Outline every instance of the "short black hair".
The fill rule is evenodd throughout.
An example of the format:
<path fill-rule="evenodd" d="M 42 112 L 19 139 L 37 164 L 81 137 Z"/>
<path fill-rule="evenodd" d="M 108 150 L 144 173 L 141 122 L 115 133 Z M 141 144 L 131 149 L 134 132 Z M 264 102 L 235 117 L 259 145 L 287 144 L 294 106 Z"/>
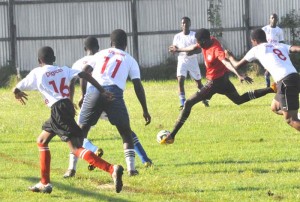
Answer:
<path fill-rule="evenodd" d="M 97 38 L 90 36 L 86 38 L 84 42 L 84 45 L 86 49 L 91 49 L 89 50 L 95 49 L 99 49 L 99 46 Z"/>
<path fill-rule="evenodd" d="M 260 28 L 256 29 L 251 32 L 251 39 L 254 40 L 258 41 L 259 42 L 267 42 L 266 37 L 265 31 L 264 31 Z"/>
<path fill-rule="evenodd" d="M 126 47 L 127 45 L 127 35 L 125 31 L 121 29 L 117 29 L 113 31 L 110 36 L 111 41 L 112 45 L 116 46 L 117 47 Z"/>
<path fill-rule="evenodd" d="M 195 36 L 197 40 L 197 41 L 201 41 L 210 39 L 210 33 L 208 29 L 202 28 L 198 30 L 197 29 Z"/>
<path fill-rule="evenodd" d="M 40 48 L 38 52 L 38 59 L 42 60 L 43 62 L 47 64 L 51 64 L 51 63 L 55 62 L 55 58 L 53 49 L 52 48 L 48 46 L 43 46 L 45 47 Z"/>
<path fill-rule="evenodd" d="M 191 22 L 190 18 L 186 16 L 184 16 L 184 18 L 183 16 L 181 20 L 185 20 Z"/>

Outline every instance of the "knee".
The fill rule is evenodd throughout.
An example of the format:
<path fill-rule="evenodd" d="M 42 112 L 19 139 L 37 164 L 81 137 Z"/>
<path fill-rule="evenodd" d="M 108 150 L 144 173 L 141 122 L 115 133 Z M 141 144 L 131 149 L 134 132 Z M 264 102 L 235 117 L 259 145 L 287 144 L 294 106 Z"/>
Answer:
<path fill-rule="evenodd" d="M 194 105 L 191 100 L 187 99 L 185 103 L 184 104 L 184 108 L 187 109 L 191 109 L 193 106 Z"/>

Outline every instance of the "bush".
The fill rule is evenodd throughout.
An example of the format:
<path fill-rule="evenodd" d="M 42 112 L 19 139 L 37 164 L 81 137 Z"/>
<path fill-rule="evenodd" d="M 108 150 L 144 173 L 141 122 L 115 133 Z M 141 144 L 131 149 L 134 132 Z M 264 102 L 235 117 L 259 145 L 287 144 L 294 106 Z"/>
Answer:
<path fill-rule="evenodd" d="M 9 86 L 11 79 L 12 76 L 15 75 L 16 75 L 16 70 L 10 66 L 2 66 L 4 67 L 0 67 L 0 87 L 5 87 Z"/>

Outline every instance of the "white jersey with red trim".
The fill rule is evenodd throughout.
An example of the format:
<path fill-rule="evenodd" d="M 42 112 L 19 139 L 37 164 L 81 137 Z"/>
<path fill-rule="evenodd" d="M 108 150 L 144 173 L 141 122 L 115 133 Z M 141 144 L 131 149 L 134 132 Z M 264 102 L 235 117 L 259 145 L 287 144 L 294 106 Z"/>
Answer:
<path fill-rule="evenodd" d="M 22 91 L 38 90 L 42 94 L 44 98 L 45 103 L 49 108 L 56 102 L 62 99 L 69 98 L 70 94 L 69 85 L 72 78 L 76 76 L 81 72 L 80 70 L 72 69 L 66 66 L 61 67 L 50 65 L 46 65 L 42 67 L 38 67 L 34 69 L 22 80 L 18 83 L 16 87 Z"/>
<path fill-rule="evenodd" d="M 277 27 L 273 28 L 269 25 L 267 25 L 262 28 L 266 34 L 266 38 L 269 43 L 279 43 L 280 41 L 284 41 L 284 38 L 283 31 L 280 27 L 276 26 Z"/>
<path fill-rule="evenodd" d="M 126 82 L 129 75 L 131 80 L 136 78 L 140 79 L 140 72 L 138 64 L 135 59 L 126 52 L 122 50 L 114 48 L 109 48 L 96 53 L 88 63 L 92 67 L 94 68 L 92 75 L 100 84 L 100 85 L 104 86 L 117 85 L 120 89 L 125 90 Z M 89 85 L 87 88 L 87 92 L 93 89 L 93 86 Z"/>
<path fill-rule="evenodd" d="M 262 43 L 258 45 L 250 49 L 250 50 L 244 57 L 244 59 L 250 62 L 257 59 L 263 66 L 272 76 L 275 82 L 277 82 L 282 79 L 288 75 L 292 73 L 296 73 L 297 72 L 290 59 L 289 54 L 289 50 L 291 46 L 286 44 L 280 43 L 276 44 L 268 43 Z"/>
<path fill-rule="evenodd" d="M 72 65 L 72 69 L 76 69 L 82 71 L 84 66 L 89 63 L 87 62 L 92 59 L 91 58 L 94 56 L 92 55 L 88 55 L 86 56 L 85 56 L 78 60 Z"/>

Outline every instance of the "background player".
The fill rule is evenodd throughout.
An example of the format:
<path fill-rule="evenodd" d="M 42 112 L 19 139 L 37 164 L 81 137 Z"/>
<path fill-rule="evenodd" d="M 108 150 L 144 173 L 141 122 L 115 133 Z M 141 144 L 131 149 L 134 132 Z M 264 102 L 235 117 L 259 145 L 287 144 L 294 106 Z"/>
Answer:
<path fill-rule="evenodd" d="M 284 39 L 283 30 L 279 27 L 277 25 L 278 21 L 278 17 L 277 14 L 274 13 L 270 15 L 269 24 L 263 27 L 262 29 L 265 31 L 267 40 L 270 43 L 284 43 Z M 269 87 L 270 87 L 270 74 L 266 69 L 264 76 L 265 76 L 266 86 Z"/>
<path fill-rule="evenodd" d="M 195 81 L 198 89 L 202 89 L 203 85 L 201 81 L 201 74 L 197 58 L 197 54 L 201 52 L 201 49 L 196 49 L 199 51 L 192 53 L 194 54 L 189 55 L 185 52 L 180 52 L 178 55 L 177 69 L 178 91 L 180 103 L 180 109 L 181 111 L 186 100 L 185 93 L 184 84 L 186 76 L 187 78 L 187 73 L 189 73 L 190 77 Z M 191 21 L 189 17 L 183 17 L 181 20 L 181 26 L 182 32 L 179 33 L 174 36 L 173 42 L 172 46 L 175 46 L 179 48 L 184 48 L 197 43 L 195 36 L 195 32 L 190 30 L 191 22 Z M 204 100 L 203 102 L 205 106 L 209 107 L 208 100 Z"/>

